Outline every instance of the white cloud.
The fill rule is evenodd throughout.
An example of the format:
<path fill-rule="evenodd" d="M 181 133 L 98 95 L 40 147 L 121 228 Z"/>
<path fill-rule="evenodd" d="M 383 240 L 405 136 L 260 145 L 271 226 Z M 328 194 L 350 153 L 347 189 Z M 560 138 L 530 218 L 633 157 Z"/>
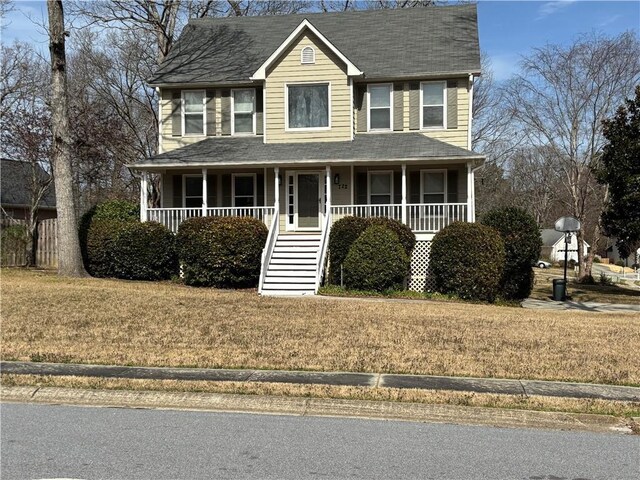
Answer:
<path fill-rule="evenodd" d="M 556 0 L 543 3 L 538 10 L 538 16 L 535 20 L 539 20 L 551 15 L 552 15 L 561 10 L 576 2 L 578 0 Z"/>

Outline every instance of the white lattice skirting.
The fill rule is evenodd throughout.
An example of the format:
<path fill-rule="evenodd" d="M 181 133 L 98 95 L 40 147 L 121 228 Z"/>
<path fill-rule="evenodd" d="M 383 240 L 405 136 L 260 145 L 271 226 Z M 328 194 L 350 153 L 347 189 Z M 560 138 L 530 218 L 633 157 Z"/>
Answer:
<path fill-rule="evenodd" d="M 421 292 L 428 291 L 433 291 L 435 287 L 433 279 L 429 274 L 429 264 L 431 248 L 431 241 L 417 241 L 411 258 L 411 272 L 408 286 L 409 290 Z"/>

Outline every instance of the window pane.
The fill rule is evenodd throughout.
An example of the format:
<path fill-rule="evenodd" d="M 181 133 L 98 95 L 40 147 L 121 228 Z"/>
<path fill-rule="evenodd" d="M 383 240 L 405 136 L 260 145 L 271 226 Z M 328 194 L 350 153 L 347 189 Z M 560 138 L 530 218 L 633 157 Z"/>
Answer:
<path fill-rule="evenodd" d="M 390 195 L 391 191 L 391 174 L 373 174 L 373 172 L 370 176 L 371 185 L 371 189 L 370 191 L 372 196 L 379 194 L 386 194 Z"/>
<path fill-rule="evenodd" d="M 390 95 L 391 85 L 385 85 L 383 86 L 370 86 L 369 90 L 370 92 L 370 97 L 371 107 L 390 107 Z"/>
<path fill-rule="evenodd" d="M 235 202 L 235 206 L 238 207 L 252 207 L 254 206 L 254 202 L 253 197 L 237 197 L 236 195 Z"/>
<path fill-rule="evenodd" d="M 423 127 L 443 127 L 443 107 L 437 106 L 428 106 L 423 108 Z"/>
<path fill-rule="evenodd" d="M 370 109 L 370 129 L 390 129 L 390 108 L 386 108 L 382 109 Z"/>
<path fill-rule="evenodd" d="M 254 192 L 253 193 L 253 189 L 254 183 L 253 182 L 254 178 L 247 176 L 236 176 L 235 179 L 235 193 L 236 197 L 239 196 L 252 196 Z"/>
<path fill-rule="evenodd" d="M 328 116 L 328 85 L 312 85 L 310 86 L 288 86 L 288 102 L 289 128 L 311 128 L 328 127 L 329 123 Z"/>
<path fill-rule="evenodd" d="M 204 92 L 202 91 L 198 91 L 194 92 L 190 91 L 184 91 L 183 93 L 185 105 L 185 112 L 189 113 L 202 112 L 203 108 Z"/>
<path fill-rule="evenodd" d="M 239 114 L 235 113 L 234 132 L 236 133 L 253 133 L 253 114 Z"/>
<path fill-rule="evenodd" d="M 196 115 L 184 115 L 185 125 L 185 134 L 203 134 L 203 118 L 201 113 Z"/>
<path fill-rule="evenodd" d="M 424 194 L 424 198 L 423 201 L 428 204 L 431 203 L 444 203 L 444 194 Z"/>
<path fill-rule="evenodd" d="M 202 197 L 186 197 L 185 200 L 185 207 L 188 208 L 198 208 L 202 207 Z"/>
<path fill-rule="evenodd" d="M 198 196 L 202 197 L 202 177 L 185 177 L 185 196 Z"/>
<path fill-rule="evenodd" d="M 371 195 L 370 200 L 372 205 L 386 205 L 391 204 L 391 196 L 389 195 Z"/>
<path fill-rule="evenodd" d="M 424 177 L 424 191 L 428 193 L 443 193 L 445 188 L 444 187 L 444 180 L 445 176 L 444 173 L 440 172 L 429 173 L 425 172 Z"/>
<path fill-rule="evenodd" d="M 253 113 L 254 99 L 254 90 L 241 90 L 239 91 L 234 91 L 234 112 Z"/>
<path fill-rule="evenodd" d="M 443 84 L 422 84 L 423 100 L 423 105 L 443 105 Z"/>

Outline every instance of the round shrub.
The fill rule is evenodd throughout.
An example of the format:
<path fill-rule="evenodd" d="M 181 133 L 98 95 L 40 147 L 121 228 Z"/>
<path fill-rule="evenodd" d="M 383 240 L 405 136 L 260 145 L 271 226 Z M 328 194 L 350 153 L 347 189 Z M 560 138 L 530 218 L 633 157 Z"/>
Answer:
<path fill-rule="evenodd" d="M 262 253 L 268 234 L 266 226 L 259 220 L 249 217 L 197 217 L 186 220 L 179 227 L 176 241 L 185 284 L 195 286 L 211 286 L 225 288 L 242 288 L 257 287 L 259 279 Z"/>
<path fill-rule="evenodd" d="M 175 237 L 172 232 L 163 225 L 156 222 L 122 222 L 119 230 L 112 242 L 111 248 L 113 253 L 112 266 L 115 277 L 119 278 L 137 280 L 167 280 L 178 273 L 178 264 L 175 243 Z"/>
<path fill-rule="evenodd" d="M 350 216 L 346 216 L 336 221 L 331 228 L 328 247 L 329 251 L 330 275 L 330 283 L 335 284 L 340 284 L 341 267 L 351 247 L 356 240 L 366 229 L 369 225 L 368 219 L 360 217 Z"/>
<path fill-rule="evenodd" d="M 104 278 L 109 277 L 115 277 L 113 245 L 119 233 L 128 222 L 115 219 L 100 219 L 98 218 L 90 222 L 84 238 L 83 255 L 86 270 L 91 276 Z"/>
<path fill-rule="evenodd" d="M 365 230 L 352 245 L 343 263 L 345 284 L 347 288 L 372 291 L 382 291 L 396 289 L 401 289 L 409 270 L 409 258 L 405 252 L 396 234 L 387 227 L 380 225 L 372 225 Z"/>
<path fill-rule="evenodd" d="M 534 276 L 532 266 L 540 257 L 542 242 L 538 226 L 534 218 L 523 209 L 515 207 L 507 207 L 491 210 L 484 215 L 481 223 L 498 231 L 504 243 L 505 253 L 505 265 L 501 280 L 501 296 L 507 299 L 523 299 L 528 297 L 532 291 Z"/>
<path fill-rule="evenodd" d="M 368 220 L 370 225 L 380 225 L 390 229 L 397 235 L 401 245 L 405 251 L 406 255 L 410 258 L 416 243 L 416 237 L 410 227 L 397 220 L 384 217 L 374 217 L 369 219 Z"/>
<path fill-rule="evenodd" d="M 505 257 L 504 244 L 498 232 L 492 228 L 482 224 L 459 222 L 455 222 L 440 231 L 435 235 L 431 246 L 430 269 L 435 281 L 437 292 L 456 295 L 461 298 L 493 301 L 499 294 L 501 277 L 504 267 Z"/>

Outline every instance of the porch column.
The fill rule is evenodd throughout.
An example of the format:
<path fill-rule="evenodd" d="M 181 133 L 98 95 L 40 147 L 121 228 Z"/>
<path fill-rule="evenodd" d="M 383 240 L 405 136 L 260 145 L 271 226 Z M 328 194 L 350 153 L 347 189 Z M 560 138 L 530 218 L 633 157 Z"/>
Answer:
<path fill-rule="evenodd" d="M 467 222 L 473 222 L 472 213 L 472 167 L 470 161 L 467 165 L 467 218 Z"/>
<path fill-rule="evenodd" d="M 148 173 L 145 171 L 141 173 L 140 196 L 140 221 L 144 222 L 148 220 Z"/>
<path fill-rule="evenodd" d="M 475 192 L 475 172 L 473 168 L 471 168 L 470 174 L 471 180 L 470 178 L 471 188 L 471 214 L 472 222 L 476 222 L 475 207 L 475 199 L 476 201 Z"/>
<path fill-rule="evenodd" d="M 331 171 L 331 167 L 327 165 L 326 168 L 326 199 L 325 212 L 326 216 L 331 214 L 331 203 L 332 184 Z"/>
<path fill-rule="evenodd" d="M 280 203 L 279 194 L 279 167 L 275 167 L 274 170 L 274 207 L 275 207 L 278 212 L 279 210 L 279 201 Z"/>
<path fill-rule="evenodd" d="M 208 195 L 207 172 L 207 168 L 202 168 L 202 216 L 205 217 L 207 216 L 208 200 Z"/>
<path fill-rule="evenodd" d="M 407 193 L 406 170 L 406 164 L 402 164 L 401 169 L 402 167 L 402 192 L 401 201 L 402 207 L 401 205 L 402 211 L 402 223 L 406 225 L 407 223 Z"/>

